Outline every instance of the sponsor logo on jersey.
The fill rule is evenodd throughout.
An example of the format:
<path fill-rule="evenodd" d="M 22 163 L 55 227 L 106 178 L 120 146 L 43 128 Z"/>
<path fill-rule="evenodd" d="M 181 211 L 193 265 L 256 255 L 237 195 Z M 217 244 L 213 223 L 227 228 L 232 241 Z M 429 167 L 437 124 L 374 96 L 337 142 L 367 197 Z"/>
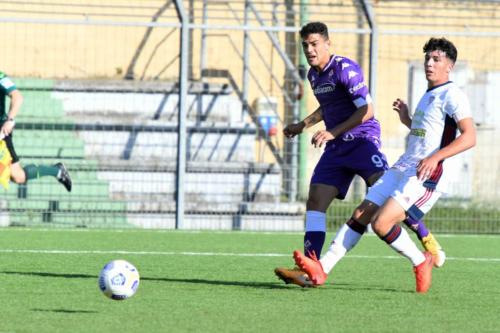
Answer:
<path fill-rule="evenodd" d="M 342 139 L 347 142 L 352 141 L 355 139 L 354 135 L 351 133 L 347 133 L 343 135 Z"/>
<path fill-rule="evenodd" d="M 426 134 L 426 129 L 422 129 L 414 128 L 415 129 L 411 129 L 410 134 L 411 135 L 424 138 Z"/>
<path fill-rule="evenodd" d="M 353 94 L 360 89 L 366 86 L 365 82 L 364 81 L 359 83 L 355 86 L 350 88 L 349 91 L 350 94 Z"/>
<path fill-rule="evenodd" d="M 431 95 L 427 101 L 428 105 L 427 103 L 428 106 L 436 109 L 440 109 L 442 106 L 444 98 L 444 96 L 437 96 Z"/>
<path fill-rule="evenodd" d="M 354 71 L 349 71 L 348 74 L 348 78 L 350 79 L 358 75 L 358 73 Z"/>
<path fill-rule="evenodd" d="M 335 84 L 331 83 L 327 83 L 319 86 L 313 90 L 315 96 L 316 95 L 335 92 L 334 91 L 335 89 Z"/>

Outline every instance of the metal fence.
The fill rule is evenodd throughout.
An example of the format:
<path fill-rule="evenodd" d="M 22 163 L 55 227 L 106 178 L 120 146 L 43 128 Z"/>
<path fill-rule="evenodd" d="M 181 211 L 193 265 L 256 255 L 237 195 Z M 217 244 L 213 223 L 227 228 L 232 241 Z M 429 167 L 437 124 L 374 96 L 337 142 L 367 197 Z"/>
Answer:
<path fill-rule="evenodd" d="M 284 140 L 280 133 L 285 124 L 302 118 L 315 108 L 316 102 L 303 75 L 307 65 L 301 54 L 298 30 L 306 21 L 317 20 L 328 23 L 333 43 L 332 51 L 354 59 L 361 64 L 372 86 L 377 116 L 382 123 L 384 150 L 392 163 L 403 150 L 406 133 L 389 107 L 395 97 L 404 97 L 412 104 L 426 90 L 421 69 L 423 44 L 430 36 L 446 36 L 458 46 L 460 60 L 455 69 L 455 78 L 468 94 L 472 102 L 479 135 L 477 148 L 456 158 L 457 168 L 450 196 L 442 200 L 428 217 L 432 230 L 451 232 L 500 232 L 499 191 L 500 154 L 494 143 L 500 137 L 494 100 L 500 84 L 500 28 L 494 19 L 500 14 L 498 3 L 490 1 L 445 1 L 441 2 L 399 1 L 287 1 L 118 1 L 104 4 L 100 1 L 33 1 L 0 2 L 0 31 L 5 37 L 0 69 L 11 76 L 26 99 L 16 125 L 14 142 L 22 163 L 49 164 L 64 160 L 74 179 L 74 190 L 69 194 L 53 179 L 46 177 L 18 186 L 13 184 L 2 198 L 1 225 L 77 227 L 123 227 L 255 230 L 301 230 L 310 174 L 321 152 L 310 147 L 307 143 L 314 129 L 294 140 Z M 345 202 L 335 201 L 329 212 L 331 228 L 343 223 L 364 194 L 364 186 L 358 179 Z M 303 83 L 305 98 L 297 99 Z"/>

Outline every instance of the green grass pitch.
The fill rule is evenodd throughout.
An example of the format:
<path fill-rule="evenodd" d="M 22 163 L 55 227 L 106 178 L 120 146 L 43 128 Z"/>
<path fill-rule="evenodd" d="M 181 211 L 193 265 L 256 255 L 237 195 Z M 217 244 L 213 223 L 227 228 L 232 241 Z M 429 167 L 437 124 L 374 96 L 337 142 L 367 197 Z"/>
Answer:
<path fill-rule="evenodd" d="M 444 267 L 433 271 L 433 286 L 427 295 L 414 294 L 414 279 L 410 263 L 395 253 L 376 237 L 368 234 L 335 268 L 326 285 L 320 288 L 306 289 L 281 283 L 272 273 L 275 266 L 292 266 L 291 252 L 302 244 L 302 233 L 195 232 L 128 230 L 50 230 L 5 228 L 0 231 L 0 295 L 1 299 L 0 332 L 392 332 L 498 332 L 500 328 L 500 236 L 455 236 L 437 235 L 449 258 Z M 102 296 L 97 285 L 97 275 L 104 264 L 113 259 L 126 259 L 136 265 L 142 277 L 137 295 L 127 301 L 112 301 Z"/>

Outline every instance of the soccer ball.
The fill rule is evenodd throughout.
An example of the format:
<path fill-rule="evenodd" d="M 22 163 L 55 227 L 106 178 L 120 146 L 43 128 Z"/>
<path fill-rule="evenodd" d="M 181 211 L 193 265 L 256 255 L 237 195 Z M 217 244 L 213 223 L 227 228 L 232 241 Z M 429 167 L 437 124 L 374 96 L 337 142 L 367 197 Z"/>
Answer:
<path fill-rule="evenodd" d="M 114 300 L 124 300 L 134 295 L 138 288 L 140 279 L 138 270 L 130 263 L 124 260 L 113 260 L 104 266 L 99 275 L 98 283 L 100 289 L 104 295 Z"/>

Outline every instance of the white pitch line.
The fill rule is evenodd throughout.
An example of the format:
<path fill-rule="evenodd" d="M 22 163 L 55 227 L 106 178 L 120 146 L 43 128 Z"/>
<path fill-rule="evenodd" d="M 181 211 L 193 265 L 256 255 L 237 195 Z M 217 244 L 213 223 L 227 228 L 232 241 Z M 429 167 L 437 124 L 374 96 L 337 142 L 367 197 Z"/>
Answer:
<path fill-rule="evenodd" d="M 181 230 L 169 229 L 145 229 L 139 228 L 117 229 L 79 228 L 36 228 L 25 227 L 21 228 L 1 228 L 1 233 L 10 232 L 44 232 L 48 233 L 55 232 L 63 233 L 66 232 L 89 233 L 160 233 L 183 234 L 207 234 L 211 233 L 216 234 L 226 234 L 231 235 L 240 234 L 273 235 L 303 235 L 304 231 L 257 231 L 243 230 L 239 231 L 227 230 L 189 230 L 185 229 Z M 500 234 L 451 234 L 437 233 L 438 238 L 491 238 L 500 240 Z M 365 236 L 372 237 L 378 237 L 372 232 L 368 232 L 363 235 Z"/>
<path fill-rule="evenodd" d="M 273 253 L 237 253 L 215 252 L 206 252 L 164 251 L 139 251 L 117 250 L 57 250 L 23 249 L 0 249 L 0 253 L 17 253 L 40 254 L 63 254 L 67 255 L 82 254 L 110 254 L 133 255 L 148 255 L 171 256 L 221 256 L 244 257 L 291 257 L 291 254 Z M 457 261 L 489 262 L 496 263 L 500 263 L 500 258 L 485 258 L 463 257 L 447 257 L 446 260 Z M 400 256 L 380 256 L 358 255 L 349 255 L 344 258 L 363 259 L 404 259 Z"/>

